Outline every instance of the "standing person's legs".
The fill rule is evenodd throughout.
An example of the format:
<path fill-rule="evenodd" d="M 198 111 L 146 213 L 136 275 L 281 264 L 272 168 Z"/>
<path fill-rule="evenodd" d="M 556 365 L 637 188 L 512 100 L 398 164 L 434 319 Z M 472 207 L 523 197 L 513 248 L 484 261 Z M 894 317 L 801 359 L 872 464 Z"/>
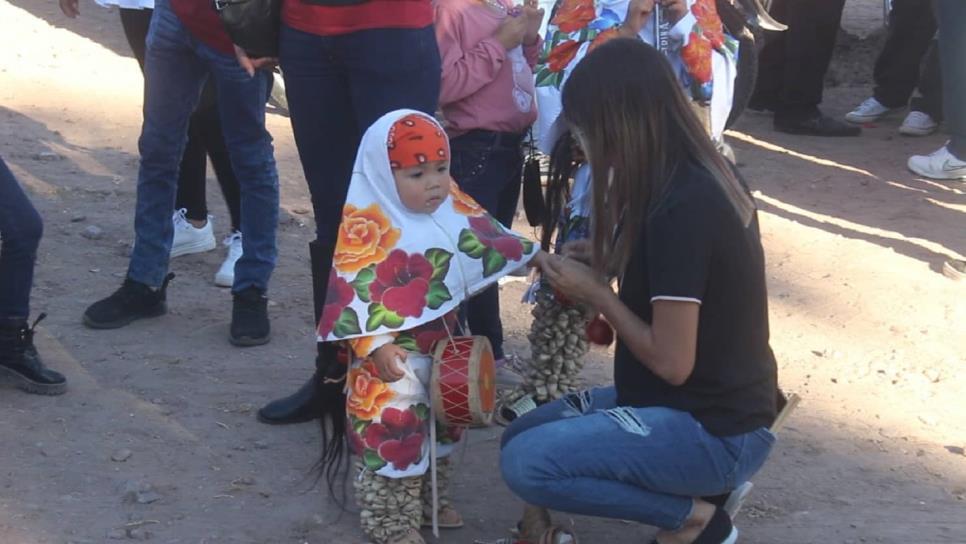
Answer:
<path fill-rule="evenodd" d="M 943 180 L 966 180 L 966 101 L 962 98 L 966 96 L 966 33 L 961 29 L 966 28 L 966 3 L 958 0 L 937 0 L 937 20 L 939 24 L 939 49 L 942 78 L 943 112 L 950 139 L 945 146 L 928 155 L 911 156 L 907 164 L 909 169 L 920 176 Z M 955 278 L 961 277 L 966 266 L 962 261 L 951 260 L 945 264 L 952 269 L 945 273 Z"/>
<path fill-rule="evenodd" d="M 824 77 L 831 60 L 839 28 L 845 0 L 783 0 L 787 3 L 785 23 L 789 25 L 784 42 L 785 47 L 784 82 L 776 114 L 793 117 L 809 117 L 815 115 L 822 100 L 824 85 Z"/>
<path fill-rule="evenodd" d="M 939 42 L 940 63 L 942 74 L 943 111 L 950 140 L 947 146 L 949 152 L 961 161 L 966 161 L 966 31 L 966 2 L 955 0 L 938 0 Z"/>
<path fill-rule="evenodd" d="M 304 173 L 311 191 L 318 238 L 310 244 L 316 324 L 321 311 L 343 206 L 361 134 L 378 117 L 395 109 L 409 107 L 431 114 L 435 111 L 440 85 L 440 58 L 432 27 L 421 29 L 373 29 L 336 37 L 322 37 L 299 31 L 283 25 L 280 40 L 280 59 L 292 125 Z M 302 422 L 318 417 L 323 405 L 337 397 L 339 390 L 324 382 L 326 377 L 337 379 L 345 370 L 336 359 L 335 346 L 319 342 L 315 375 L 295 393 L 269 403 L 258 411 L 259 420 L 266 423 L 283 424 Z"/>
<path fill-rule="evenodd" d="M 188 122 L 207 76 L 207 69 L 194 53 L 188 33 L 165 0 L 157 0 L 147 40 L 145 76 L 144 120 L 139 145 L 140 159 L 135 216 L 135 241 L 125 284 L 111 296 L 90 306 L 85 313 L 85 324 L 94 328 L 114 328 L 123 326 L 138 318 L 156 316 L 165 313 L 165 290 L 173 230 L 171 218 L 173 214 L 178 166 L 184 150 Z"/>
<path fill-rule="evenodd" d="M 43 232 L 42 219 L 2 159 L 0 157 L 0 320 L 9 319 L 26 320 L 30 314 L 29 301 L 33 283 L 34 267 L 37 251 Z"/>
<path fill-rule="evenodd" d="M 355 156 L 359 133 L 352 107 L 346 64 L 336 54 L 333 38 L 320 36 L 294 29 L 283 24 L 280 35 L 280 65 L 285 78 L 285 89 L 292 127 L 304 175 L 310 191 L 315 217 L 317 239 L 309 243 L 313 293 L 314 325 L 318 323 L 324 302 L 337 229 L 341 218 L 342 204 L 332 192 L 345 195 Z M 287 424 L 309 421 L 318 417 L 321 412 L 337 412 L 343 402 L 340 385 L 333 382 L 326 383 L 326 377 L 336 380 L 345 374 L 345 366 L 338 362 L 332 344 L 317 343 L 316 369 L 312 377 L 293 394 L 270 402 L 258 411 L 258 421 L 270 424 Z M 342 425 L 340 417 L 334 426 Z M 328 434 L 323 439 L 327 444 Z"/>
<path fill-rule="evenodd" d="M 146 49 L 145 41 L 149 30 L 153 9 L 136 9 L 120 8 L 119 11 L 120 20 L 125 34 L 126 39 L 143 73 L 144 68 Z"/>
<path fill-rule="evenodd" d="M 185 209 L 184 216 L 174 214 L 174 233 L 171 256 L 174 257 L 213 249 L 215 245 L 212 230 L 208 223 L 208 213 L 206 201 L 206 138 L 197 110 L 192 116 L 189 122 L 187 139 L 179 168 L 175 209 Z M 129 45 L 143 72 L 145 63 L 146 41 L 153 10 L 149 9 L 131 9 L 121 8 L 118 13 Z M 212 84 L 207 82 L 198 109 L 214 110 L 214 92 Z"/>
<path fill-rule="evenodd" d="M 914 96 L 910 103 L 910 110 L 922 112 L 928 115 L 937 123 L 943 122 L 943 107 L 942 77 L 939 58 L 939 49 L 937 41 L 933 40 L 925 56 L 919 80 L 917 85 L 920 96 Z"/>
<path fill-rule="evenodd" d="M 2 159 L 0 157 L 0 385 L 9 384 L 29 393 L 55 395 L 66 392 L 66 380 L 63 375 L 45 367 L 32 341 L 35 326 L 45 315 L 38 317 L 33 326 L 28 326 L 29 306 L 37 249 L 43 233 L 42 219 Z"/>
<path fill-rule="evenodd" d="M 519 196 L 522 171 L 523 157 L 520 145 L 524 136 L 515 137 L 487 131 L 474 131 L 451 140 L 451 174 L 462 190 L 472 197 L 485 209 L 506 227 L 511 227 Z M 490 340 L 496 360 L 504 359 L 503 342 L 504 338 L 500 315 L 499 286 L 493 285 L 466 301 L 466 315 L 469 328 L 474 335 L 486 336 Z"/>
<path fill-rule="evenodd" d="M 179 165 L 186 145 L 187 125 L 208 75 L 208 70 L 192 49 L 190 35 L 167 4 L 167 0 L 157 2 L 148 36 L 145 69 L 145 96 L 143 129 L 139 141 L 140 163 L 135 224 L 136 237 L 128 274 L 129 279 L 155 288 L 160 287 L 166 274 L 173 233 L 171 220 L 174 204 Z"/>
<path fill-rule="evenodd" d="M 270 335 L 266 291 L 277 260 L 276 232 L 278 221 L 279 189 L 272 139 L 265 127 L 265 108 L 268 87 L 265 80 L 271 76 L 268 71 L 260 70 L 250 77 L 233 56 L 219 52 L 203 44 L 195 44 L 195 52 L 205 63 L 215 83 L 217 100 L 225 143 L 229 153 L 232 167 L 239 181 L 241 196 L 241 221 L 243 254 L 236 263 L 232 291 L 234 298 L 229 340 L 236 346 L 252 346 L 268 343 Z"/>
<path fill-rule="evenodd" d="M 241 223 L 241 195 L 239 182 L 231 163 L 230 155 L 226 146 L 214 88 L 211 89 L 210 102 L 205 96 L 208 91 L 207 87 L 202 96 L 202 100 L 193 117 L 192 122 L 198 125 L 200 138 L 211 162 L 229 214 L 231 231 L 240 233 Z"/>
<path fill-rule="evenodd" d="M 749 103 L 750 108 L 758 110 L 774 110 L 781 95 L 784 82 L 785 47 L 786 32 L 764 32 L 765 43 L 759 54 L 759 63 L 755 89 L 754 93 Z M 778 21 L 787 24 L 787 11 L 788 0 L 774 0 L 769 10 L 770 15 Z"/>
<path fill-rule="evenodd" d="M 889 18 L 888 36 L 882 50 L 877 58 L 874 70 L 875 87 L 873 97 L 886 108 L 901 108 L 906 105 L 919 78 L 921 62 L 936 32 L 936 23 L 932 13 L 931 0 L 893 0 Z"/>

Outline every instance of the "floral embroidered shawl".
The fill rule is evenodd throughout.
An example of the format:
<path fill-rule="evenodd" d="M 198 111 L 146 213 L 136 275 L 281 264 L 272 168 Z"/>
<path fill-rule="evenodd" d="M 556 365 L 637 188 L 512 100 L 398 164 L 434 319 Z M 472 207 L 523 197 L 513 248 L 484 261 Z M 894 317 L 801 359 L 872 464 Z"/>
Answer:
<path fill-rule="evenodd" d="M 387 145 L 390 128 L 400 118 L 419 112 L 398 109 L 381 117 L 364 134 L 356 160 L 339 229 L 323 312 L 317 329 L 319 341 L 337 341 L 407 330 L 443 316 L 463 301 L 529 261 L 538 249 L 533 242 L 503 227 L 452 181 L 450 195 L 433 214 L 411 212 L 400 201 L 390 166 Z"/>

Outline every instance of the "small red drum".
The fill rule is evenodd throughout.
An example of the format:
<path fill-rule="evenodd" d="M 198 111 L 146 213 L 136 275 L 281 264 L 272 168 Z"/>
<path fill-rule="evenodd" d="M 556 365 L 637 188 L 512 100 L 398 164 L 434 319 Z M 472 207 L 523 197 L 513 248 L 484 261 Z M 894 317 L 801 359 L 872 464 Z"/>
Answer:
<path fill-rule="evenodd" d="M 431 380 L 431 396 L 437 420 L 446 425 L 453 426 L 486 426 L 491 424 L 496 402 L 495 370 L 495 361 L 489 339 L 480 336 L 441 339 L 436 345 L 434 350 Z"/>

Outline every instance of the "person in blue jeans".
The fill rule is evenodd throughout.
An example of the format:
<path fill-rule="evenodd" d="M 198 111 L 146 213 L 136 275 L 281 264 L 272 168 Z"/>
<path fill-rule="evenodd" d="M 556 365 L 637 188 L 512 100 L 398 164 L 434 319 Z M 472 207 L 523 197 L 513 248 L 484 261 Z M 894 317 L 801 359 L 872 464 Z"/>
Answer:
<path fill-rule="evenodd" d="M 544 405 L 515 420 L 503 435 L 500 465 L 504 480 L 513 492 L 532 506 L 579 514 L 630 520 L 659 528 L 655 541 L 661 544 L 734 544 L 738 533 L 719 498 L 750 479 L 765 461 L 776 439 L 768 429 L 775 420 L 778 396 L 776 363 L 769 344 L 764 258 L 753 199 L 717 151 L 685 99 L 668 62 L 658 51 L 636 40 L 615 39 L 590 52 L 569 77 L 563 92 L 563 114 L 591 164 L 594 178 L 591 239 L 566 243 L 562 253 L 539 260 L 542 275 L 564 296 L 600 314 L 615 327 L 618 340 L 614 358 L 614 384 L 577 393 Z M 550 526 L 546 542 L 567 542 L 561 530 Z M 620 288 L 615 294 L 606 278 L 617 276 Z M 530 536 L 534 527 L 520 527 Z"/>
<path fill-rule="evenodd" d="M 313 280 L 315 323 L 319 323 L 349 180 L 362 133 L 381 116 L 396 109 L 414 109 L 432 115 L 436 110 L 440 87 L 440 57 L 433 29 L 433 10 L 429 0 L 283 0 L 279 55 L 294 136 L 314 209 L 317 239 L 309 244 Z M 318 419 L 323 403 L 341 403 L 346 367 L 334 343 L 318 343 L 314 376 L 293 394 L 271 402 L 258 410 L 258 420 L 271 424 L 290 424 Z"/>
<path fill-rule="evenodd" d="M 159 316 L 166 312 L 166 286 L 173 276 L 167 271 L 173 235 L 172 223 L 179 166 L 187 138 L 188 121 L 197 104 L 207 79 L 213 77 L 224 137 L 232 165 L 240 185 L 243 256 L 236 263 L 232 292 L 234 298 L 229 340 L 240 347 L 268 343 L 270 335 L 266 291 L 277 258 L 276 239 L 279 197 L 278 181 L 271 137 L 265 128 L 265 110 L 270 72 L 261 70 L 250 73 L 239 64 L 232 44 L 208 0 L 157 0 L 147 38 L 145 66 L 144 120 L 139 144 L 140 158 L 135 216 L 135 242 L 125 282 L 114 294 L 89 306 L 84 315 L 84 323 L 91 328 L 104 329 L 123 327 L 136 319 Z"/>
<path fill-rule="evenodd" d="M 34 327 L 46 315 L 41 313 L 32 326 L 28 325 L 30 302 L 37 251 L 43 232 L 42 219 L 1 157 L 0 160 L 0 384 L 12 385 L 28 393 L 51 395 L 63 394 L 66 390 L 66 380 L 63 375 L 45 367 L 33 343 Z"/>

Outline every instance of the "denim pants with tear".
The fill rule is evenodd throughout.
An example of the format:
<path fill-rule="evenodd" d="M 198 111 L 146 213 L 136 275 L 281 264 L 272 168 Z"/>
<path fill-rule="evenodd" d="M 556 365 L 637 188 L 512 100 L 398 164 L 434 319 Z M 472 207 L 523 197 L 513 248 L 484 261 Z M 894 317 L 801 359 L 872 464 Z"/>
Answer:
<path fill-rule="evenodd" d="M 614 386 L 583 391 L 544 405 L 514 421 L 504 433 L 501 446 L 501 468 L 503 477 L 510 489 L 527 503 L 569 513 L 634 521 L 668 530 L 679 530 L 691 513 L 694 497 L 724 494 L 751 478 L 763 465 L 775 441 L 775 436 L 765 428 L 734 436 L 718 437 L 711 434 L 688 413 L 664 407 L 617 407 Z"/>

